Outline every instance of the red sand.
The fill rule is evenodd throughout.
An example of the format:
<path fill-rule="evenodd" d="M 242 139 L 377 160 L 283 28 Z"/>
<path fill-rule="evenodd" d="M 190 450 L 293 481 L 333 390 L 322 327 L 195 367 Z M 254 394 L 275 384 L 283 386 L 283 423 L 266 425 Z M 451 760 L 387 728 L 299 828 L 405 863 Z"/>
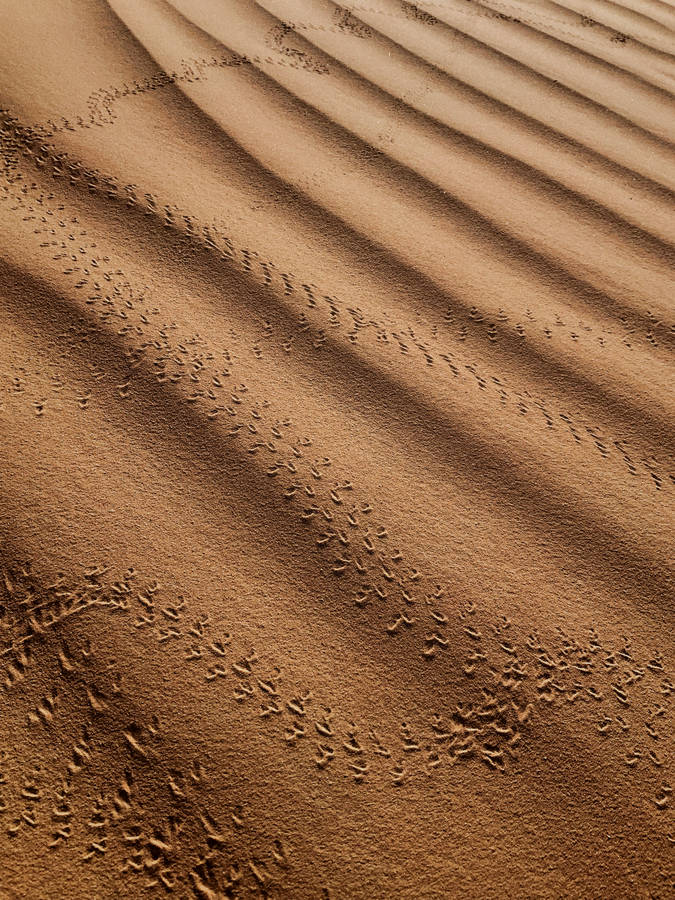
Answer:
<path fill-rule="evenodd" d="M 675 9 L 663 0 L 549 0 L 335 3 L 297 0 L 23 0 L 0 8 L 0 242 L 0 898 L 445 898 L 660 898 L 675 897 L 673 475 L 673 314 Z"/>

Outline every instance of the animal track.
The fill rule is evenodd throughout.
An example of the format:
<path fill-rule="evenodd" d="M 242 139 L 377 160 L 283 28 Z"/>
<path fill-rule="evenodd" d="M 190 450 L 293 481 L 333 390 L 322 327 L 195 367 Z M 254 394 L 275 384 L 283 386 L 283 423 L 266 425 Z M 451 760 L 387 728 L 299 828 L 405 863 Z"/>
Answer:
<path fill-rule="evenodd" d="M 10 739 L 0 751 L 0 852 L 31 860 L 41 848 L 75 877 L 82 866 L 93 891 L 107 883 L 123 894 L 197 897 L 284 896 L 298 891 L 294 823 L 273 823 L 241 795 L 243 775 L 255 754 L 274 761 L 279 796 L 297 791 L 303 802 L 339 789 L 350 803 L 380 790 L 392 808 L 424 789 L 447 795 L 476 775 L 489 792 L 512 783 L 534 759 L 546 777 L 561 733 L 580 757 L 595 746 L 605 774 L 630 785 L 654 829 L 655 856 L 675 839 L 672 827 L 672 655 L 595 618 L 597 629 L 555 627 L 572 607 L 563 590 L 550 621 L 528 635 L 517 612 L 532 598 L 506 599 L 512 585 L 496 577 L 490 604 L 466 600 L 479 554 L 452 553 L 458 581 L 433 571 L 423 549 L 416 560 L 404 527 L 354 474 L 314 422 L 314 393 L 292 422 L 272 389 L 294 364 L 324 375 L 352 360 L 384 385 L 395 367 L 405 388 L 476 412 L 505 446 L 520 436 L 524 455 L 541 442 L 543 464 L 571 469 L 579 485 L 594 474 L 616 490 L 649 491 L 648 503 L 663 505 L 674 482 L 668 453 L 650 444 L 623 410 L 601 408 L 565 382 L 567 359 L 668 361 L 674 327 L 653 313 L 613 311 L 585 322 L 571 307 L 547 312 L 530 297 L 500 299 L 507 308 L 496 310 L 481 296 L 465 301 L 411 296 L 389 312 L 367 285 L 345 299 L 236 240 L 228 225 L 176 205 L 167 190 L 123 183 L 61 151 L 79 144 L 67 133 L 121 124 L 121 103 L 170 86 L 204 83 L 220 67 L 242 67 L 286 66 L 310 80 L 334 74 L 295 34 L 326 31 L 357 47 L 384 37 L 357 16 L 369 7 L 331 5 L 327 24 L 279 22 L 265 34 L 270 56 L 219 55 L 180 59 L 175 71 L 93 91 L 85 112 L 31 126 L 0 109 L 0 206 L 41 267 L 40 277 L 63 303 L 63 318 L 50 308 L 50 334 L 13 325 L 0 381 L 0 418 L 27 432 L 8 436 L 40 467 L 53 429 L 72 423 L 75 443 L 99 423 L 117 433 L 154 415 L 164 438 L 203 443 L 221 475 L 248 496 L 257 485 L 264 499 L 261 522 L 276 515 L 281 525 L 270 569 L 292 559 L 291 581 L 307 578 L 317 587 L 284 636 L 284 651 L 276 644 L 277 604 L 285 601 L 283 579 L 249 606 L 226 581 L 210 589 L 198 555 L 223 537 L 213 529 L 190 550 L 194 572 L 171 574 L 169 554 L 126 546 L 112 533 L 109 560 L 79 559 L 72 548 L 49 548 L 33 567 L 16 559 L 14 547 L 47 539 L 53 520 L 37 521 L 31 507 L 0 555 L 0 697 Z M 142 254 L 132 239 L 118 251 L 99 219 L 99 205 L 120 217 L 120 232 L 142 243 L 144 226 L 175 259 L 177 279 L 196 311 L 181 323 L 155 272 L 142 272 Z M 139 485 L 116 457 L 99 468 L 85 491 L 103 506 L 114 478 L 136 493 Z M 438 38 L 449 30 L 427 10 L 405 1 L 378 11 Z M 334 619 L 350 641 L 330 648 L 313 634 L 302 659 L 292 651 L 295 630 Z M 236 297 L 230 321 L 214 296 L 213 316 L 197 309 L 211 266 Z M 151 689 L 163 673 L 200 706 L 202 722 L 167 694 L 160 706 Z M 523 372 L 543 345 L 562 373 L 529 381 Z M 519 24 L 508 3 L 467 12 L 509 27 Z M 162 449 L 142 447 L 152 464 L 154 498 L 182 471 L 157 477 Z M 363 703 L 379 653 L 392 683 Z M 365 392 L 346 406 L 345 420 L 381 413 Z M 346 689 L 332 688 L 321 665 L 330 652 L 339 660 Z M 187 523 L 203 497 L 165 498 Z M 373 255 L 373 277 L 385 283 L 389 265 L 384 248 Z M 240 135 L 226 135 L 219 151 L 238 159 Z M 403 85 L 400 100 L 414 106 L 427 90 Z M 322 849 L 312 861 L 324 897 L 338 895 L 322 883 Z M 210 509 L 218 510 L 218 480 L 208 473 Z M 565 574 L 566 583 L 582 592 L 589 575 Z M 285 188 L 271 201 L 260 191 L 251 209 L 286 198 Z M 398 134 L 390 127 L 379 138 L 391 148 Z M 138 568 L 127 568 L 126 551 L 138 553 Z M 72 466 L 73 490 L 87 467 Z M 137 662 L 152 661 L 146 685 Z M 225 539 L 226 562 L 218 571 L 235 571 Z M 378 459 L 385 478 L 393 452 Z M 579 29 L 600 32 L 588 16 Z M 63 459 L 80 463 L 82 447 Z M 72 547 L 90 546 L 79 534 Z"/>

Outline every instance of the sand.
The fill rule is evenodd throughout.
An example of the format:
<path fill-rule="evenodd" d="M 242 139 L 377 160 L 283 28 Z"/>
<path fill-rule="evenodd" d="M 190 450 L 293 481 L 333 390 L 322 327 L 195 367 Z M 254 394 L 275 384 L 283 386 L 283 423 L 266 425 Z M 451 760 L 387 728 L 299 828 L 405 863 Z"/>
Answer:
<path fill-rule="evenodd" d="M 675 898 L 674 377 L 675 8 L 664 0 L 446 0 L 434 2 L 294 0 L 24 0 L 0 5 L 0 811 L 0 900 L 139 898 Z"/>

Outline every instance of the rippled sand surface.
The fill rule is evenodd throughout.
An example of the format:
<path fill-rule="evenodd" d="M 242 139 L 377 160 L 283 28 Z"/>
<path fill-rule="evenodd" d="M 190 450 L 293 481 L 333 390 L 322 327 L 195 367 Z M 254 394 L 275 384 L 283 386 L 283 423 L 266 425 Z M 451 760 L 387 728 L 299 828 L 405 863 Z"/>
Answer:
<path fill-rule="evenodd" d="M 25 0 L 0 7 L 0 900 L 106 900 L 110 898 L 477 898 L 666 898 L 675 896 L 674 381 L 675 8 L 663 0 L 443 0 L 415 3 L 373 0 L 341 6 L 326 0 Z"/>

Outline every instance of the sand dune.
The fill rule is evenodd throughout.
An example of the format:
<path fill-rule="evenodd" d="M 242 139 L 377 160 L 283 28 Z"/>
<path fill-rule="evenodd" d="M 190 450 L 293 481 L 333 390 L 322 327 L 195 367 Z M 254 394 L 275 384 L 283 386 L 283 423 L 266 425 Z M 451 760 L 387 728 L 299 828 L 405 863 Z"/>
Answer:
<path fill-rule="evenodd" d="M 0 898 L 253 897 L 332 898 L 675 897 L 673 490 L 673 251 L 675 12 L 664 0 L 365 1 L 342 6 L 327 0 L 63 0 L 50 6 L 27 0 L 0 8 L 4 45 L 0 65 L 0 475 Z"/>

